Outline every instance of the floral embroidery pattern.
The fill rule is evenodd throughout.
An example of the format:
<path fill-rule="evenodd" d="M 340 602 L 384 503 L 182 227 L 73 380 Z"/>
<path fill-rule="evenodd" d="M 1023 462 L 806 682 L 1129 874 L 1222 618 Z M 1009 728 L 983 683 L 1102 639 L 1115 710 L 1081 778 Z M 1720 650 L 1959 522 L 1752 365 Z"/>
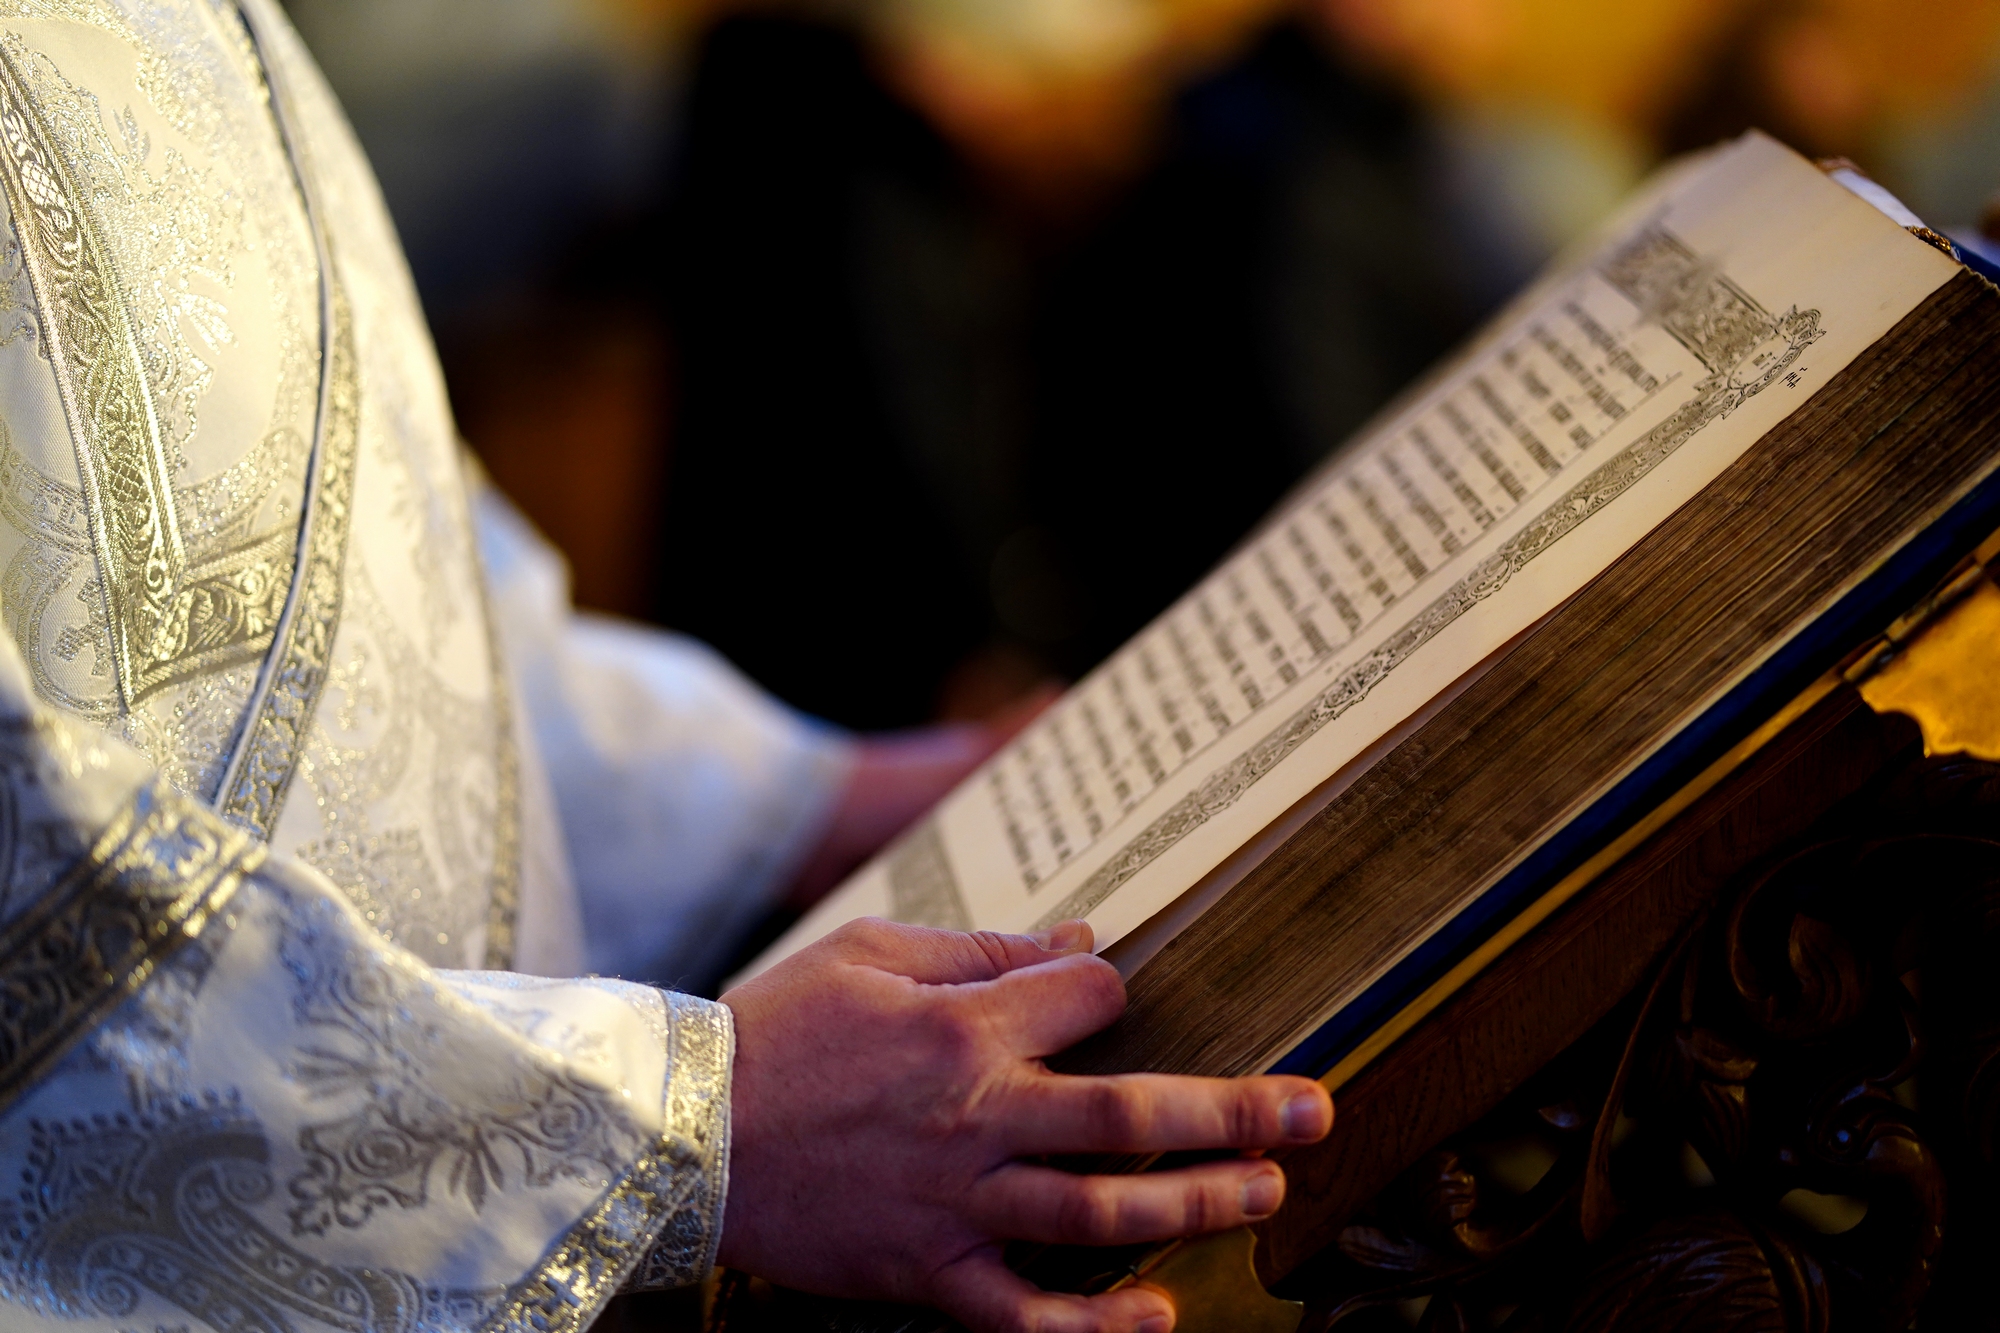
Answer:
<path fill-rule="evenodd" d="M 288 1074 L 316 1099 L 354 1102 L 351 1114 L 303 1128 L 298 1141 L 308 1166 L 289 1182 L 294 1234 L 365 1226 L 378 1209 L 422 1209 L 437 1186 L 480 1210 L 494 1191 L 516 1187 L 543 1188 L 563 1179 L 585 1180 L 615 1174 L 628 1163 L 640 1137 L 602 1088 L 555 1065 L 525 1062 L 499 1069 L 459 1054 L 439 1024 L 417 1017 L 427 1006 L 426 987 L 379 955 L 350 954 L 324 969 L 303 949 L 289 945 L 285 955 L 297 981 L 296 1017 L 314 1038 L 299 1051 Z"/>

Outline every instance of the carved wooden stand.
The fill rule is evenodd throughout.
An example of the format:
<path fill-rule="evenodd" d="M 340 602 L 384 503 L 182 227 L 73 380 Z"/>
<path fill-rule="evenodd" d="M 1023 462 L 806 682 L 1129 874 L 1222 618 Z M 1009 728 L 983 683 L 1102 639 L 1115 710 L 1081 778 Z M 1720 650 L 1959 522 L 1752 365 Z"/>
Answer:
<path fill-rule="evenodd" d="M 2000 1247 L 2000 636 L 1997 536 L 1938 591 L 1528 911 L 1331 1073 L 1341 1120 L 1326 1144 L 1277 1156 L 1293 1181 L 1286 1207 L 1252 1237 L 1243 1231 L 1141 1254 L 1042 1256 L 1027 1271 L 1073 1291 L 1146 1281 L 1175 1296 L 1183 1333 L 1365 1333 L 1371 1329 L 1558 1331 L 1721 1329 L 1782 1333 L 2000 1327 L 1985 1281 Z M 931 1314 L 808 1300 L 741 1286 L 717 1308 L 718 1328 L 926 1333 L 950 1327 Z"/>
<path fill-rule="evenodd" d="M 1297 1266 L 1280 1289 L 1307 1302 L 1306 1329 L 1571 1330 L 1769 1329 L 1776 1333 L 2000 1325 L 1985 1282 L 2000 1231 L 1992 1204 L 2000 1139 L 2000 764 L 2000 628 L 2000 590 L 1976 563 L 1854 659 L 1814 707 L 1846 710 L 1848 756 L 1890 755 L 1859 788 L 1738 872 L 1683 930 L 1644 986 L 1472 1126 L 1443 1140 L 1339 1230 L 1335 1245 Z M 1871 707 L 1865 714 L 1841 696 L 1851 688 Z M 1922 743 L 1896 717 L 1915 718 Z"/>
<path fill-rule="evenodd" d="M 2000 1082 L 2000 768 L 1986 762 L 1919 758 L 1829 817 L 1813 837 L 1750 874 L 1674 948 L 1651 986 L 1473 1127 L 1430 1152 L 1341 1232 L 1336 1250 L 1304 1266 L 1287 1285 L 1310 1302 L 1307 1328 L 1366 1329 L 1384 1306 L 1423 1307 L 1423 1329 L 1887 1329 L 1979 1326 L 1995 1236 L 1991 1218 Z"/>

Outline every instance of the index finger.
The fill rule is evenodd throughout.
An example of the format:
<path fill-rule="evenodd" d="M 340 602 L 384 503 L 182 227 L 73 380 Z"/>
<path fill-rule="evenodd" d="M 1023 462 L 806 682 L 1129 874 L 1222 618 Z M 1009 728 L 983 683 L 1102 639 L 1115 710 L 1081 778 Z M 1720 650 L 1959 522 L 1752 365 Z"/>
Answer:
<path fill-rule="evenodd" d="M 1019 1086 L 1006 1105 L 1000 1136 L 1014 1155 L 1097 1153 L 1146 1153 L 1216 1149 L 1254 1150 L 1319 1141 L 1330 1131 L 1335 1115 L 1330 1095 L 1316 1081 L 1290 1076 L 1263 1076 L 1233 1079 L 1151 1074 L 1081 1077 L 1050 1074 Z"/>
<path fill-rule="evenodd" d="M 1013 971 L 1091 950 L 1093 942 L 1090 928 L 1082 922 L 1067 922 L 1041 935 L 1013 935 L 987 930 L 968 932 L 908 925 L 872 918 L 848 922 L 825 941 L 845 959 L 926 984 L 965 984 L 994 980 Z"/>

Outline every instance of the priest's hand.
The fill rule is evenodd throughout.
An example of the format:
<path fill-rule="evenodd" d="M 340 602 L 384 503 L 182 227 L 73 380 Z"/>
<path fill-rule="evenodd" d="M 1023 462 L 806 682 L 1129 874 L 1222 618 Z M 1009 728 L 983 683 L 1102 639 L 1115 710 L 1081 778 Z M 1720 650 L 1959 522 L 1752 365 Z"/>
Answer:
<path fill-rule="evenodd" d="M 787 893 L 787 905 L 800 912 L 810 907 L 898 833 L 931 808 L 969 774 L 1059 698 L 1060 688 L 1049 684 L 1026 695 L 983 721 L 953 723 L 858 737 L 855 764 L 841 792 L 827 830 L 794 877 Z"/>
<path fill-rule="evenodd" d="M 722 1264 L 806 1291 L 934 1305 L 980 1333 L 1167 1333 L 1174 1311 L 1164 1294 L 1139 1286 L 1089 1298 L 1042 1292 L 1002 1265 L 1006 1240 L 1105 1245 L 1150 1241 L 1236 1226 L 1274 1213 L 1285 1192 L 1278 1166 L 1249 1155 L 1138 1176 L 1078 1176 L 1036 1162 L 1041 1155 L 1233 1149 L 1246 1153 L 1323 1138 L 1334 1116 L 1327 1093 L 1306 1078 L 1204 1079 L 1158 1075 L 1080 1077 L 1051 1074 L 1041 1060 L 1111 1023 L 1126 1003 L 1116 970 L 1090 954 L 1090 927 L 1078 921 L 1057 928 L 1050 939 L 930 930 L 870 920 L 852 923 L 723 997 L 735 1014 L 738 1044 L 732 1091 L 733 1147 L 720 1257 Z"/>

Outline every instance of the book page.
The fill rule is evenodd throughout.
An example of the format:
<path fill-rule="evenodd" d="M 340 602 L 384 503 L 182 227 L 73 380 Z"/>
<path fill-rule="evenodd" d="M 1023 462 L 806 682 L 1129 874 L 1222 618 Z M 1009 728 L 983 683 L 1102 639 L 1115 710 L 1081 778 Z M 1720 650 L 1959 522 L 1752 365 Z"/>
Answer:
<path fill-rule="evenodd" d="M 1776 142 L 1753 134 L 1663 178 L 1597 244 L 1536 283 L 1462 352 L 1302 484 L 1232 556 L 958 788 L 929 817 L 820 905 L 759 960 L 753 972 L 849 919 L 868 914 L 951 928 L 1024 931 L 1083 916 L 1103 948 L 1153 918 L 1333 776 L 1569 597 L 1714 478 L 1956 272 L 1957 266 Z M 1202 477 L 1186 477 L 1186 505 L 1202 504 Z M 1227 442 L 1218 440 L 1213 467 L 1229 467 Z"/>

